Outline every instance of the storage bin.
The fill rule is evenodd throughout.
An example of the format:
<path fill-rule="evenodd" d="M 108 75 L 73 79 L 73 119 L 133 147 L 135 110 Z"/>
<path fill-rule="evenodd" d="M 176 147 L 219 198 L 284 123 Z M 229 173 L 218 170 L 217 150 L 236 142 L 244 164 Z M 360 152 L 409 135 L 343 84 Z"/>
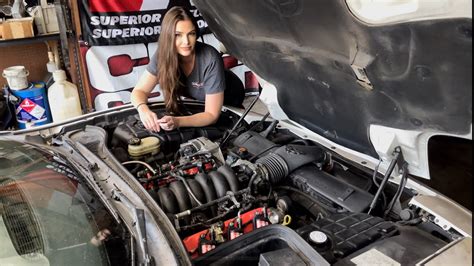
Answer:
<path fill-rule="evenodd" d="M 33 25 L 33 18 L 31 17 L 26 17 L 28 18 L 10 19 L 9 19 L 3 22 L 3 39 L 7 40 L 9 39 L 13 39 L 33 37 L 34 36 Z"/>
<path fill-rule="evenodd" d="M 59 28 L 54 4 L 48 4 L 46 0 L 41 0 L 41 5 L 35 7 L 29 12 L 30 16 L 34 17 L 34 22 L 38 31 L 39 35 L 55 33 L 59 32 Z"/>

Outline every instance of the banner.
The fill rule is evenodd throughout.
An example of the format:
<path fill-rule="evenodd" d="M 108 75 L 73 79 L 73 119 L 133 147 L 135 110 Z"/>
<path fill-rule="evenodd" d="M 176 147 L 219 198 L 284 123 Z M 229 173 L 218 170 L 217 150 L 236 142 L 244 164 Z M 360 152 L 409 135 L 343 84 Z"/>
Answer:
<path fill-rule="evenodd" d="M 164 15 L 168 9 L 174 6 L 185 6 L 196 18 L 201 31 L 202 36 L 199 40 L 219 49 L 220 44 L 213 34 L 207 30 L 207 24 L 202 18 L 191 0 L 81 0 L 80 16 L 81 20 L 83 41 L 80 42 L 80 53 L 85 66 L 86 73 L 82 74 L 88 77 L 88 95 L 91 101 L 90 106 L 94 110 L 102 110 L 129 103 L 132 90 L 145 70 L 150 58 L 157 49 L 157 41 L 161 28 L 161 23 Z M 242 80 L 248 95 L 258 92 L 259 85 L 254 76 L 247 67 L 231 57 L 225 56 L 224 60 L 226 68 L 231 70 Z M 164 100 L 159 85 L 157 85 L 150 96 L 150 100 Z"/>
<path fill-rule="evenodd" d="M 204 21 L 196 7 L 192 4 L 191 0 L 81 0 L 81 5 L 80 9 L 83 38 L 90 46 L 115 45 L 119 45 L 156 42 L 161 31 L 161 24 L 164 16 L 168 9 L 175 6 L 182 6 L 188 9 L 196 19 L 199 27 L 202 32 L 207 31 L 207 23 Z"/>

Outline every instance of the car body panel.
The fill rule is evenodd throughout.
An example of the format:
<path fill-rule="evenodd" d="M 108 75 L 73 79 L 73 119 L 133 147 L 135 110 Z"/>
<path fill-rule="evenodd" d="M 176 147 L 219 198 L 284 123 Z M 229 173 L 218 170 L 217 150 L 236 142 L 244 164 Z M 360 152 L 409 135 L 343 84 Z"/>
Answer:
<path fill-rule="evenodd" d="M 472 116 L 472 79 L 470 74 L 472 67 L 472 33 L 471 18 L 435 19 L 393 23 L 386 25 L 368 25 L 355 18 L 348 8 L 345 1 L 293 1 L 284 3 L 269 1 L 198 1 L 194 2 L 200 9 L 212 29 L 228 50 L 264 79 L 275 86 L 278 92 L 278 103 L 291 120 L 328 139 L 346 147 L 374 157 L 380 157 L 370 139 L 370 126 L 374 125 L 409 131 L 427 131 L 439 134 L 467 135 L 471 132 Z M 428 171 L 424 168 L 420 173 Z"/>

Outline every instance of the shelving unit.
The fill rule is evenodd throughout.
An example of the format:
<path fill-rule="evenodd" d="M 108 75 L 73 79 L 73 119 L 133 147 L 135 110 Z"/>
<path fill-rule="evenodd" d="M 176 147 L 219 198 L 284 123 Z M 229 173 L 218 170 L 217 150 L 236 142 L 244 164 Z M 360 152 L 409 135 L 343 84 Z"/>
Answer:
<path fill-rule="evenodd" d="M 0 40 L 0 47 L 6 47 L 10 46 L 27 44 L 38 43 L 48 41 L 57 40 L 61 39 L 60 38 L 59 32 L 54 34 L 42 35 L 36 36 L 29 38 L 16 39 L 4 40 Z"/>

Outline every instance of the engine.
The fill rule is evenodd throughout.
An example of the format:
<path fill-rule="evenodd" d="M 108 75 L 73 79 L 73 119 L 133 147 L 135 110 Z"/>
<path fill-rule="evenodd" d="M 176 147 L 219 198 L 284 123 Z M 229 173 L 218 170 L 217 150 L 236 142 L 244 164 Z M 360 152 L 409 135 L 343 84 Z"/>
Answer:
<path fill-rule="evenodd" d="M 226 242 L 236 242 L 244 236 L 258 229 L 278 224 L 290 228 L 300 236 L 328 261 L 332 263 L 379 240 L 400 234 L 399 228 L 391 221 L 380 215 L 368 215 L 367 211 L 374 199 L 373 173 L 367 173 L 348 164 L 326 149 L 309 140 L 299 139 L 288 131 L 275 128 L 275 123 L 267 124 L 244 125 L 236 134 L 231 136 L 229 144 L 221 144 L 228 131 L 217 128 L 181 129 L 169 132 L 152 133 L 146 130 L 138 119 L 124 122 L 113 128 L 109 146 L 114 155 L 140 183 L 167 215 L 178 233 L 192 258 L 198 259 Z M 377 207 L 373 213 L 383 213 L 384 207 Z M 384 202 L 376 206 L 388 205 Z M 268 233 L 273 236 L 279 232 Z"/>

